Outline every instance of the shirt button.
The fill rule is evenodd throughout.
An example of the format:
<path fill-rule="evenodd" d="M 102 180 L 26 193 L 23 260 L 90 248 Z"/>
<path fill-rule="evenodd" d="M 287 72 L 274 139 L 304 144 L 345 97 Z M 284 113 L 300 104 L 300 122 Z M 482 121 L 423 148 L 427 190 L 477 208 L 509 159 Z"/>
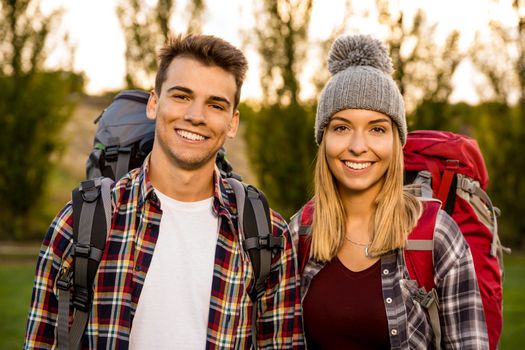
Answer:
<path fill-rule="evenodd" d="M 384 269 L 383 272 L 384 275 L 386 275 L 390 272 L 389 271 L 388 269 Z"/>
<path fill-rule="evenodd" d="M 397 334 L 397 329 L 392 329 L 390 333 L 392 334 L 390 335 L 396 336 Z"/>
<path fill-rule="evenodd" d="M 386 303 L 391 304 L 392 302 L 392 298 L 386 298 Z"/>

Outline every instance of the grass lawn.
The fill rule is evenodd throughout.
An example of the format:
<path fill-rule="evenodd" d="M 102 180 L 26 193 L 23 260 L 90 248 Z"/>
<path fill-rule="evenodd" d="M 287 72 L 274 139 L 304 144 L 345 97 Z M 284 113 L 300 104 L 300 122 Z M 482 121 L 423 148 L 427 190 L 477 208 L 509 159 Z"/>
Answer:
<path fill-rule="evenodd" d="M 504 291 L 504 320 L 503 335 L 501 341 L 501 350 L 522 349 L 525 343 L 525 255 L 515 253 L 510 256 L 505 256 L 505 275 L 503 291 Z"/>
<path fill-rule="evenodd" d="M 30 302 L 35 264 L 30 262 L 14 263 L 10 263 L 6 264 L 0 264 L 0 330 L 0 349 L 6 350 L 22 348 L 26 322 Z"/>
<path fill-rule="evenodd" d="M 18 349 L 22 347 L 27 315 L 31 294 L 34 264 L 26 262 L 2 264 L 0 255 L 0 304 L 1 315 L 0 320 L 0 350 Z M 502 350 L 520 349 L 525 343 L 525 255 L 516 253 L 514 255 L 505 257 L 506 276 L 504 284 L 504 328 L 500 346 Z"/>

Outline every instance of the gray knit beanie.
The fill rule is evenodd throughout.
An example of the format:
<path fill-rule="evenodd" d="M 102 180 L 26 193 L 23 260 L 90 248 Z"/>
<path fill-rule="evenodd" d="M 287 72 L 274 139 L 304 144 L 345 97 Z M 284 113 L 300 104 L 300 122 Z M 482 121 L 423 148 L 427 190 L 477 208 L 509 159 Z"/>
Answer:
<path fill-rule="evenodd" d="M 330 119 L 335 113 L 345 109 L 365 109 L 380 112 L 392 118 L 399 131 L 401 143 L 405 145 L 407 130 L 404 102 L 399 90 L 391 75 L 393 71 L 392 63 L 385 46 L 379 41 L 369 36 L 361 35 L 339 37 L 333 44 L 329 54 L 328 67 L 332 77 L 322 91 L 318 101 L 315 129 L 315 134 L 317 145 L 321 142 L 324 130 Z"/>

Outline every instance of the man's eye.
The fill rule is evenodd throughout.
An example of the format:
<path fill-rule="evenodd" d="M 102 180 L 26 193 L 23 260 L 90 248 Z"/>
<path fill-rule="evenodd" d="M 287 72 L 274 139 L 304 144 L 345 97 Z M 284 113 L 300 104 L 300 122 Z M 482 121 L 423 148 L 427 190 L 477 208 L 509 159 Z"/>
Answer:
<path fill-rule="evenodd" d="M 217 104 L 211 104 L 213 105 L 209 105 L 214 109 L 216 109 L 222 111 L 226 109 L 222 106 Z"/>
<path fill-rule="evenodd" d="M 188 96 L 184 95 L 182 95 L 176 94 L 178 95 L 173 95 L 173 98 L 180 100 L 188 100 Z"/>

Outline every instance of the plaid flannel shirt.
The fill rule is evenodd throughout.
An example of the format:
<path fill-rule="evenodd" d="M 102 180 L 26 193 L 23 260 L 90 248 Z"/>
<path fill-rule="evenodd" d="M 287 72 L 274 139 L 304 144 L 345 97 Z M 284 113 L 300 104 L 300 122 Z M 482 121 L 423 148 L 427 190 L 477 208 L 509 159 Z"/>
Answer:
<path fill-rule="evenodd" d="M 113 220 L 94 284 L 94 296 L 88 324 L 82 340 L 82 349 L 127 349 L 134 315 L 158 236 L 161 217 L 160 203 L 147 176 L 148 157 L 143 167 L 131 172 L 114 186 L 112 193 Z M 237 214 L 234 191 L 216 170 L 214 178 L 215 186 L 213 213 L 219 217 L 219 232 L 217 241 L 206 340 L 206 349 L 247 349 L 251 347 L 252 303 L 247 292 L 254 283 L 251 262 L 246 252 L 242 249 L 237 227 Z M 299 280 L 296 276 L 296 253 L 285 221 L 276 213 L 272 211 L 272 231 L 275 236 L 282 235 L 285 243 L 284 249 L 273 255 L 270 275 L 264 293 L 258 304 L 258 349 L 292 349 L 304 347 L 300 302 Z M 30 311 L 26 327 L 25 349 L 48 349 L 56 346 L 58 307 L 56 281 L 58 273 L 62 268 L 68 268 L 72 265 L 73 226 L 72 207 L 69 202 L 53 221 L 43 241 L 37 264 Z"/>
<path fill-rule="evenodd" d="M 470 250 L 457 225 L 449 215 L 440 209 L 437 217 L 434 233 L 434 273 L 439 300 L 439 315 L 441 328 L 442 344 L 445 349 L 489 349 L 488 338 L 483 307 Z M 417 291 L 417 283 L 410 278 L 404 259 L 403 250 L 396 250 L 381 257 L 381 270 L 382 290 L 388 325 L 391 349 L 433 349 L 433 334 L 428 316 L 425 310 L 413 297 Z M 301 279 L 301 292 L 303 301 L 312 280 L 325 264 L 310 258 L 306 264 Z M 301 210 L 292 219 L 289 225 L 296 246 L 309 240 L 298 239 L 299 234 L 311 234 L 311 227 L 301 227 Z M 300 255 L 302 250 L 298 249 Z"/>

